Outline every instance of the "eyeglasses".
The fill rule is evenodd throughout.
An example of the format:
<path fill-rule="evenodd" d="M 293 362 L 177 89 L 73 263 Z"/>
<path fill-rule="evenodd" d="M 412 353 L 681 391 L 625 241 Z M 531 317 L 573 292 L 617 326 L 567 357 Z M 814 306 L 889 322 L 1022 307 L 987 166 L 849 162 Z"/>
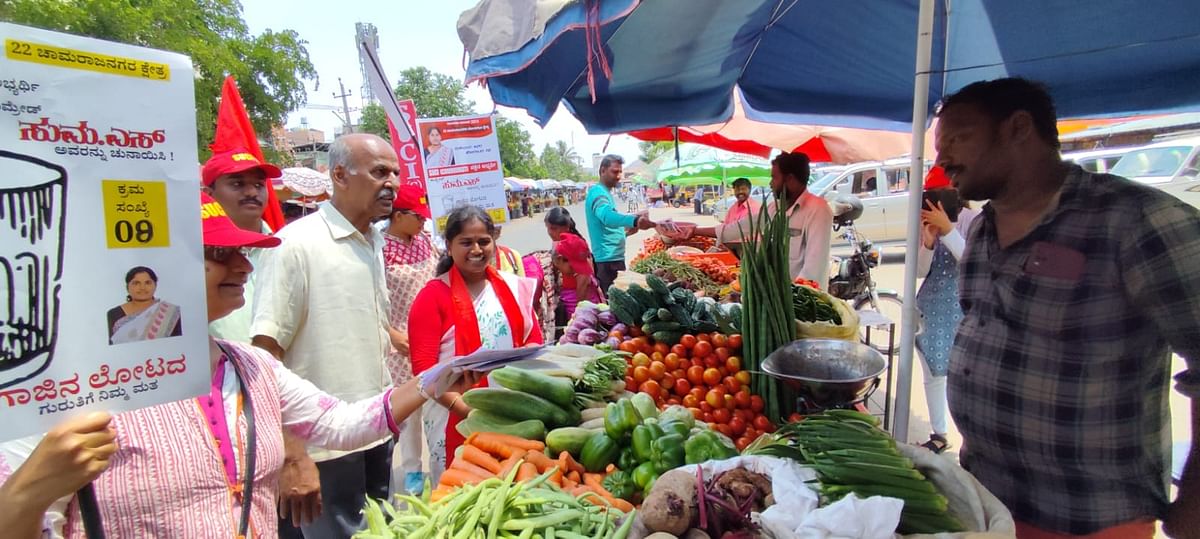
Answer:
<path fill-rule="evenodd" d="M 214 247 L 206 246 L 204 249 L 204 255 L 205 259 L 211 261 L 222 264 L 226 263 L 236 254 L 244 257 L 248 257 L 245 248 L 241 247 Z"/>

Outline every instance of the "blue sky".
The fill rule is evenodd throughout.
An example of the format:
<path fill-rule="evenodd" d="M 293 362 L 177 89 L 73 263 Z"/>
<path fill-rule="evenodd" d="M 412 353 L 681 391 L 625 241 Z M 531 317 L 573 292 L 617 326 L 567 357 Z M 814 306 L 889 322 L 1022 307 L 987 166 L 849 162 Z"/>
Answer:
<path fill-rule="evenodd" d="M 252 33 L 259 33 L 266 29 L 293 29 L 307 42 L 308 53 L 320 77 L 319 85 L 308 82 L 308 101 L 312 104 L 341 106 L 340 100 L 332 97 L 338 88 L 338 77 L 353 94 L 349 99 L 351 108 L 361 106 L 360 96 L 362 83 L 354 37 L 355 22 L 370 22 L 378 28 L 380 40 L 380 59 L 392 84 L 400 70 L 419 65 L 463 80 L 465 74 L 463 48 L 455 30 L 460 13 L 476 4 L 475 0 L 339 0 L 243 0 L 244 17 Z M 590 165 L 590 155 L 601 151 L 607 135 L 588 135 L 580 123 L 561 107 L 545 128 L 539 128 L 523 110 L 500 107 L 500 113 L 523 124 L 531 136 L 535 152 L 540 153 L 543 146 L 561 140 L 574 144 L 577 153 Z M 330 138 L 340 122 L 330 110 L 306 109 L 291 113 L 287 127 L 297 127 L 305 117 L 311 127 L 323 129 Z M 621 135 L 613 137 L 608 149 L 633 161 L 639 153 L 634 139 Z M 477 113 L 491 112 L 494 105 L 486 91 L 475 84 L 467 88 L 467 96 L 475 103 Z"/>

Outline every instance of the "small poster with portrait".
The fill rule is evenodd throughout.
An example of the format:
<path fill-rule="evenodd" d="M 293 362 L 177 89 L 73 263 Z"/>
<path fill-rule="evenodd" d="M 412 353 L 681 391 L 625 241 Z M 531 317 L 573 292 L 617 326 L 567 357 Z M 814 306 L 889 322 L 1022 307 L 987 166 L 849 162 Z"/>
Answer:
<path fill-rule="evenodd" d="M 418 123 L 418 135 L 421 141 L 425 172 L 425 181 L 433 220 L 438 230 L 442 230 L 446 217 L 454 208 L 464 205 L 475 205 L 487 211 L 495 223 L 508 222 L 508 208 L 504 188 L 504 177 L 494 119 L 490 114 L 460 117 L 420 119 Z"/>
<path fill-rule="evenodd" d="M 0 246 L 0 414 L 6 419 L 1 441 L 43 432 L 72 415 L 94 410 L 120 412 L 196 396 L 207 391 L 210 384 L 206 308 L 198 198 L 198 164 L 192 65 L 189 58 L 177 54 L 1 23 L 4 52 L 0 57 Z"/>

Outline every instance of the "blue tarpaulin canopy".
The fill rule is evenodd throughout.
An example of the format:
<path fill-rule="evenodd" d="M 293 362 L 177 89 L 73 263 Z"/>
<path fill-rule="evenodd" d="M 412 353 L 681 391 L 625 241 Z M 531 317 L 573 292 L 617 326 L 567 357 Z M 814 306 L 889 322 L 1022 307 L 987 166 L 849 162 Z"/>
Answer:
<path fill-rule="evenodd" d="M 856 1 L 838 0 L 583 0 L 567 4 L 530 34 L 530 39 L 518 48 L 473 55 L 467 70 L 467 81 L 485 81 L 495 103 L 524 109 L 544 126 L 561 102 L 593 133 L 718 123 L 731 118 L 736 91 L 752 121 L 912 131 L 912 178 L 922 175 L 924 138 L 928 115 L 939 99 L 973 82 L 1017 75 L 1046 84 L 1055 100 L 1059 118 L 1110 117 L 1161 112 L 1200 111 L 1200 4 L 1195 0 L 889 0 Z M 898 368 L 895 429 L 899 438 L 906 439 L 915 323 L 916 257 L 906 257 L 905 303 Z M 486 16 L 459 29 L 461 36 L 514 31 L 510 20 L 489 30 Z M 907 252 L 917 252 L 920 206 L 913 205 L 908 224 Z M 473 12 L 484 13 L 488 4 L 505 5 L 518 0 L 485 0 Z M 909 197 L 920 197 L 921 182 L 910 182 Z"/>
<path fill-rule="evenodd" d="M 618 132 L 663 126 L 709 124 L 730 118 L 735 85 L 748 105 L 747 115 L 755 120 L 909 131 L 913 117 L 913 68 L 917 50 L 919 0 L 836 1 L 832 0 L 606 0 L 599 5 L 600 36 L 612 74 L 611 80 L 602 75 L 597 54 L 589 56 L 585 34 L 589 2 L 573 2 L 549 20 L 544 33 L 515 52 L 471 59 L 467 80 L 485 80 L 495 102 L 525 109 L 544 126 L 562 100 L 591 133 Z M 1156 1 L 1112 0 L 1081 3 L 1076 0 L 950 0 L 934 2 L 928 110 L 943 96 L 977 80 L 1019 75 L 1046 83 L 1053 92 L 1060 117 L 1093 117 L 1196 109 L 1200 94 L 1200 3 L 1193 0 Z M 588 57 L 593 60 L 595 104 L 588 83 Z"/>

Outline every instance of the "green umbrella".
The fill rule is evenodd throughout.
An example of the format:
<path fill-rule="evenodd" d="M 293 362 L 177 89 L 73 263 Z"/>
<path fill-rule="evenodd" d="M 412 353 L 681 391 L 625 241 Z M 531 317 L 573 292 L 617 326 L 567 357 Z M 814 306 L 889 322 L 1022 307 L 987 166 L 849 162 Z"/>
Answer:
<path fill-rule="evenodd" d="M 765 160 L 752 160 L 730 159 L 699 162 L 685 163 L 680 166 L 660 169 L 657 173 L 657 180 L 668 184 L 682 186 L 711 185 L 729 185 L 736 179 L 740 177 L 747 177 L 753 185 L 764 186 L 769 185 L 771 177 L 771 165 Z"/>

